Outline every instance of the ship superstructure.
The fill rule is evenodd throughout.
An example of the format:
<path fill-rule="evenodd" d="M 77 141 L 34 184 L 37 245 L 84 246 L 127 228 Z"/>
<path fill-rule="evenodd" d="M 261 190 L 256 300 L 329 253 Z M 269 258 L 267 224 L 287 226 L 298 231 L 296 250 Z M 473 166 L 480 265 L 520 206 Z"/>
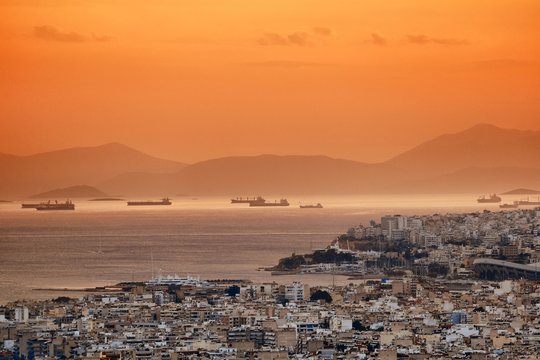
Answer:
<path fill-rule="evenodd" d="M 278 201 L 277 200 L 273 202 L 269 202 L 263 199 L 262 201 L 253 201 L 249 203 L 250 208 L 251 207 L 261 207 L 284 206 L 288 206 L 290 205 L 287 199 L 282 199 Z"/>
<path fill-rule="evenodd" d="M 264 203 L 265 199 L 263 197 L 259 196 L 251 198 L 249 197 L 242 198 L 244 197 L 238 197 L 231 199 L 231 203 L 233 204 L 242 203 L 246 203 L 248 204 L 254 201 L 263 201 Z"/>
<path fill-rule="evenodd" d="M 72 201 L 68 200 L 64 201 L 66 202 L 60 203 L 58 201 L 52 202 L 50 201 L 41 203 L 36 207 L 35 207 L 38 211 L 51 210 L 75 210 L 75 205 Z"/>

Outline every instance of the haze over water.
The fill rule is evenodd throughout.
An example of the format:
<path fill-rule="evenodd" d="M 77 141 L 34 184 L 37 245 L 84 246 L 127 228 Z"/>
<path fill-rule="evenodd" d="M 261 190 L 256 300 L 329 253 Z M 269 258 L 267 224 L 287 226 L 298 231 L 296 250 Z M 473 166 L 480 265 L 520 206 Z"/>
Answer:
<path fill-rule="evenodd" d="M 228 198 L 175 198 L 172 206 L 128 207 L 125 202 L 102 202 L 76 201 L 76 211 L 44 212 L 20 208 L 20 203 L 0 203 L 0 303 L 23 298 L 43 298 L 59 296 L 60 292 L 34 291 L 33 288 L 76 288 L 110 285 L 123 281 L 148 280 L 152 275 L 152 259 L 155 274 L 199 275 L 203 278 L 214 279 L 223 278 L 262 281 L 291 282 L 298 276 L 275 276 L 257 269 L 275 265 L 279 259 L 293 253 L 306 253 L 312 249 L 325 247 L 339 234 L 343 233 L 350 227 L 376 219 L 385 214 L 423 214 L 480 211 L 484 209 L 498 210 L 498 204 L 476 204 L 476 195 L 396 195 L 388 196 L 288 198 L 292 206 L 285 208 L 250 208 L 243 204 L 231 205 Z M 330 283 L 333 278 L 329 275 L 300 276 L 306 282 Z M 325 204 L 323 209 L 298 209 L 299 201 Z M 503 202 L 511 202 L 515 197 L 503 196 Z"/>

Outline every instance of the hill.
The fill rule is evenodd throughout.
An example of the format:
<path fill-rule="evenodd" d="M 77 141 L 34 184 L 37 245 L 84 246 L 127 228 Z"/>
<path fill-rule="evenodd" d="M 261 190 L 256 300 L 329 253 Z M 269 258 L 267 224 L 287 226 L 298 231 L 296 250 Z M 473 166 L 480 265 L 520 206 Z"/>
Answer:
<path fill-rule="evenodd" d="M 81 147 L 43 153 L 28 156 L 0 155 L 0 167 L 3 171 L 0 177 L 0 196 L 7 197 L 28 196 L 29 194 L 47 191 L 52 188 L 61 188 L 81 183 L 94 185 L 116 176 L 130 172 L 161 173 L 169 173 L 176 172 L 183 168 L 185 164 L 153 157 L 121 144 L 113 143 L 94 147 Z"/>
<path fill-rule="evenodd" d="M 86 185 L 76 185 L 71 187 L 56 189 L 41 193 L 31 196 L 31 198 L 40 199 L 61 199 L 86 198 L 105 197 L 109 196 L 107 194 L 96 188 Z"/>
<path fill-rule="evenodd" d="M 502 195 L 535 195 L 540 194 L 540 191 L 536 190 L 522 188 L 518 188 L 518 189 L 511 190 L 503 193 L 500 194 Z"/>
<path fill-rule="evenodd" d="M 335 159 L 324 156 L 291 156 L 261 155 L 259 156 L 227 157 L 205 161 L 188 166 L 174 174 L 137 174 L 121 175 L 99 185 L 108 192 L 117 193 L 123 189 L 129 193 L 143 193 L 149 195 L 162 195 L 166 193 L 180 193 L 192 195 L 243 195 L 266 194 L 284 195 L 291 194 L 343 194 L 393 191 L 388 185 L 396 183 L 396 179 L 407 178 L 406 172 L 386 165 L 361 163 L 348 160 Z"/>
<path fill-rule="evenodd" d="M 155 158 L 120 144 L 111 144 L 88 148 L 75 148 L 23 157 L 0 154 L 0 167 L 4 170 L 0 176 L 0 198 L 11 198 L 79 184 L 94 186 L 108 193 L 126 196 L 171 196 L 175 194 L 241 196 L 263 194 L 278 196 L 309 194 L 318 195 L 376 193 L 477 193 L 497 192 L 518 187 L 534 189 L 540 187 L 540 132 L 503 129 L 488 124 L 481 124 L 458 133 L 439 136 L 383 163 L 372 164 L 320 156 L 286 156 L 268 155 L 227 157 L 199 162 L 191 165 Z"/>
<path fill-rule="evenodd" d="M 390 191 L 397 178 L 407 178 L 406 172 L 388 165 L 359 163 L 354 161 L 330 158 L 325 156 L 291 156 L 261 155 L 250 157 L 230 157 L 206 161 L 189 166 L 179 172 L 175 182 L 178 186 L 178 191 L 194 195 L 203 194 L 215 195 L 220 194 L 236 194 L 240 195 L 261 194 L 338 194 L 380 192 Z"/>
<path fill-rule="evenodd" d="M 414 171 L 420 176 L 432 176 L 446 174 L 469 168 L 540 168 L 540 132 L 504 129 L 488 124 L 480 124 L 456 134 L 446 134 L 424 143 L 389 160 L 386 164 Z"/>
<path fill-rule="evenodd" d="M 517 186 L 519 184 L 532 187 L 537 186 L 540 182 L 540 169 L 528 168 L 498 167 L 489 168 L 479 167 L 471 167 L 473 168 L 462 169 L 448 174 L 436 176 L 410 182 L 405 182 L 401 190 L 408 189 L 412 193 L 475 193 L 479 194 L 490 193 L 499 193 L 506 189 Z"/>

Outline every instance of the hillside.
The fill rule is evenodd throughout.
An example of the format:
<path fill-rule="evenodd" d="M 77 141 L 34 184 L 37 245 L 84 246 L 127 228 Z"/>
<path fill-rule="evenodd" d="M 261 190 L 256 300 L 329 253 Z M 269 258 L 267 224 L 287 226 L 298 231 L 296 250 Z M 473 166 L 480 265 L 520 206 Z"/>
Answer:
<path fill-rule="evenodd" d="M 387 161 L 386 164 L 405 169 L 409 169 L 416 172 L 421 176 L 430 176 L 446 174 L 469 168 L 540 168 L 540 132 L 526 131 L 499 128 L 495 126 L 486 124 L 480 124 L 456 134 L 446 134 L 424 143 Z"/>
<path fill-rule="evenodd" d="M 189 166 L 179 172 L 176 181 L 178 191 L 195 195 L 200 194 L 236 194 L 240 195 L 255 194 L 339 194 L 390 191 L 397 178 L 407 178 L 406 172 L 386 165 L 361 163 L 347 160 L 335 159 L 324 156 L 288 156 L 262 155 L 250 157 L 230 157 L 206 161 Z"/>
<path fill-rule="evenodd" d="M 204 161 L 191 165 L 155 158 L 120 144 L 111 144 L 88 148 L 75 148 L 23 157 L 0 154 L 0 168 L 5 169 L 0 176 L 0 198 L 22 197 L 56 188 L 63 188 L 80 184 L 88 184 L 110 194 L 126 196 L 171 196 L 175 194 L 243 196 L 258 194 L 285 196 L 292 194 L 312 194 L 316 195 L 378 193 L 443 193 L 498 192 L 514 188 L 539 188 L 540 181 L 540 132 L 503 129 L 491 125 L 481 124 L 458 133 L 443 135 L 422 144 L 384 163 L 371 164 L 322 156 L 285 156 L 269 155 L 226 157 Z"/>
<path fill-rule="evenodd" d="M 31 196 L 31 198 L 40 199 L 65 199 L 84 198 L 107 197 L 108 195 L 100 190 L 96 188 L 86 185 L 76 185 L 71 187 L 56 189 L 41 193 Z"/>
<path fill-rule="evenodd" d="M 503 195 L 535 195 L 540 194 L 540 192 L 539 190 L 535 190 L 522 188 L 518 188 L 518 189 L 511 190 L 500 194 Z"/>
<path fill-rule="evenodd" d="M 192 195 L 237 195 L 270 194 L 280 195 L 295 194 L 338 194 L 380 192 L 391 191 L 388 184 L 394 184 L 398 178 L 407 178 L 404 171 L 385 165 L 361 163 L 347 160 L 335 159 L 324 156 L 291 156 L 261 155 L 260 156 L 228 157 L 205 161 L 188 166 L 175 174 L 131 174 L 121 175 L 99 185 L 104 190 L 115 194 L 123 189 L 127 193 L 141 193 L 151 195 L 162 195 L 166 193 L 180 193 Z"/>
<path fill-rule="evenodd" d="M 78 184 L 86 184 L 95 185 L 121 174 L 132 172 L 159 173 L 170 173 L 179 171 L 185 164 L 153 157 L 123 145 L 115 143 L 94 147 L 81 147 L 43 153 L 27 156 L 0 155 L 0 167 L 3 171 L 0 177 L 0 196 L 4 197 L 25 196 L 50 190 L 52 188 L 61 188 Z"/>

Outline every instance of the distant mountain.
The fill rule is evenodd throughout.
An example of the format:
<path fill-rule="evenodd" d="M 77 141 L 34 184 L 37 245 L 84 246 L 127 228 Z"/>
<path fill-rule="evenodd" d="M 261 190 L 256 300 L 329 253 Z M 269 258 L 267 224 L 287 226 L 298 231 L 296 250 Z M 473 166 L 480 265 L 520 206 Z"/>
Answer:
<path fill-rule="evenodd" d="M 456 134 L 446 134 L 424 143 L 389 160 L 385 164 L 414 171 L 421 177 L 446 174 L 469 168 L 540 168 L 540 132 L 526 131 L 499 128 L 488 124 L 480 124 Z"/>
<path fill-rule="evenodd" d="M 391 185 L 398 179 L 407 177 L 406 172 L 388 165 L 359 163 L 354 161 L 330 158 L 325 156 L 289 156 L 262 155 L 250 157 L 229 157 L 201 162 L 187 167 L 179 172 L 175 182 L 178 186 L 179 192 L 195 195 L 203 194 L 214 195 L 220 194 L 241 195 L 270 194 L 280 195 L 295 194 L 340 194 L 391 191 Z"/>
<path fill-rule="evenodd" d="M 285 196 L 289 194 L 343 194 L 393 191 L 389 185 L 407 177 L 406 172 L 387 165 L 361 163 L 348 160 L 335 159 L 324 156 L 291 156 L 261 155 L 259 156 L 228 157 L 200 162 L 186 167 L 175 174 L 158 175 L 146 174 L 137 174 L 121 175 L 99 185 L 105 191 L 117 193 L 123 189 L 132 193 L 144 193 L 150 195 L 158 195 L 182 193 L 192 195 L 205 195 L 252 196 L 260 194 L 273 194 L 277 196 Z"/>
<path fill-rule="evenodd" d="M 519 189 L 516 189 L 502 193 L 500 194 L 503 195 L 535 195 L 540 194 L 540 192 L 539 190 L 535 190 L 522 188 L 517 188 Z"/>
<path fill-rule="evenodd" d="M 534 188 L 540 186 L 540 132 L 501 129 L 491 125 L 481 124 L 456 134 L 443 135 L 416 147 L 384 163 L 369 164 L 320 156 L 284 156 L 266 155 L 247 157 L 229 157 L 205 161 L 185 167 L 176 174 L 123 174 L 98 185 L 110 193 L 119 193 L 123 188 L 130 193 L 147 193 L 152 190 L 151 195 L 161 195 L 172 193 L 181 193 L 193 195 L 238 195 L 273 194 L 277 195 L 298 194 L 349 194 L 372 193 L 473 193 L 499 192 L 505 189 L 521 186 Z"/>
<path fill-rule="evenodd" d="M 175 180 L 178 176 L 178 172 L 172 173 L 156 173 L 134 172 L 123 173 L 98 184 L 96 186 L 111 194 L 118 194 L 124 196 L 143 196 L 143 195 L 164 197 L 165 196 L 172 196 L 178 192 L 178 185 Z"/>
<path fill-rule="evenodd" d="M 402 192 L 406 189 L 412 193 L 476 193 L 480 194 L 489 193 L 499 193 L 506 189 L 514 187 L 518 184 L 530 187 L 537 186 L 540 182 L 540 169 L 528 168 L 496 167 L 490 168 L 475 167 L 459 170 L 449 174 L 435 176 L 403 183 Z"/>
<path fill-rule="evenodd" d="M 80 198 L 86 198 L 107 197 L 108 195 L 97 188 L 86 185 L 76 185 L 71 187 L 56 189 L 49 191 L 33 195 L 31 198 L 42 199 L 49 199 L 53 200 L 58 199 L 58 200 Z"/>
<path fill-rule="evenodd" d="M 282 196 L 308 194 L 417 193 L 477 193 L 500 192 L 506 189 L 522 187 L 533 189 L 540 187 L 540 132 L 503 129 L 488 124 L 481 124 L 458 133 L 443 135 L 422 144 L 384 163 L 370 164 L 321 156 L 284 156 L 270 155 L 227 157 L 204 161 L 191 165 L 155 158 L 120 144 L 111 144 L 88 148 L 75 148 L 23 157 L 0 154 L 0 198 L 12 198 L 80 184 L 88 184 L 110 194 L 126 196 L 173 196 L 180 193 L 192 196 L 209 195 L 244 196 L 264 195 Z"/>
<path fill-rule="evenodd" d="M 0 178 L 0 197 L 19 197 L 41 192 L 54 188 L 59 188 L 81 184 L 95 185 L 119 175 L 131 172 L 160 173 L 171 173 L 176 172 L 183 168 L 185 164 L 153 157 L 123 145 L 114 143 L 93 147 L 81 147 L 49 152 L 28 156 L 19 156 L 0 154 L 0 167 L 2 171 Z"/>

